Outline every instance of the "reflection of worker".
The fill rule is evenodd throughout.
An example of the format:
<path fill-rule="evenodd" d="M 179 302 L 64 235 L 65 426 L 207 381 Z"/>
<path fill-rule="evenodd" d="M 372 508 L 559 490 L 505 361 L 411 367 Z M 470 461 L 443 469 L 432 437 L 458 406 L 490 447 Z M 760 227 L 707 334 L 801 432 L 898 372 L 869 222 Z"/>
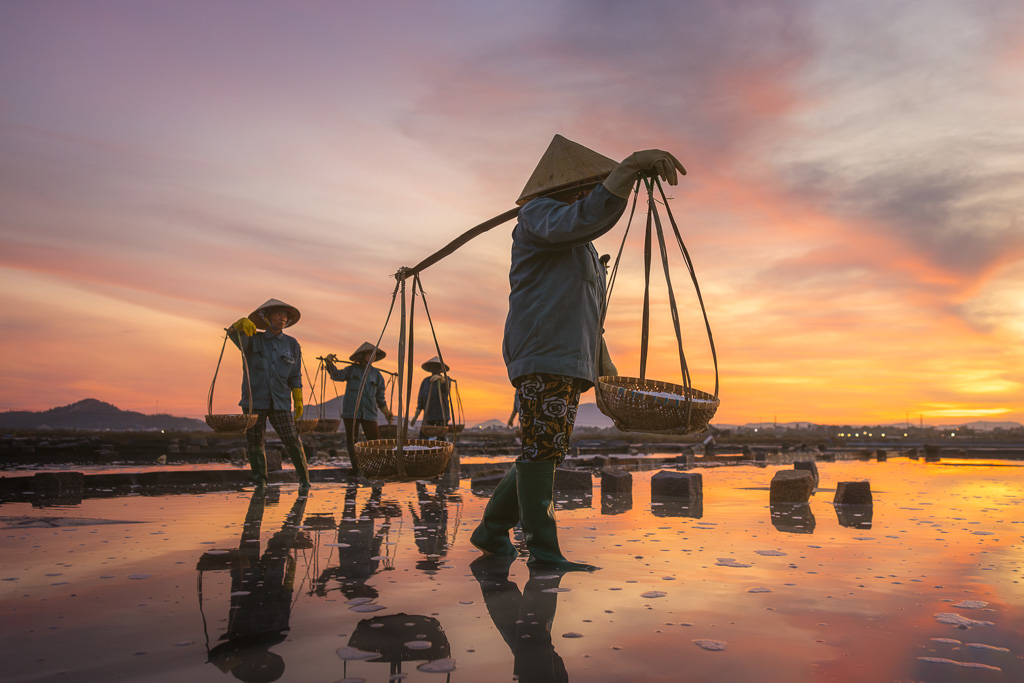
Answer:
<path fill-rule="evenodd" d="M 258 489 L 251 498 L 239 547 L 239 560 L 231 570 L 231 605 L 226 633 L 221 637 L 222 642 L 209 652 L 209 661 L 225 672 L 229 671 L 239 680 L 253 682 L 278 680 L 284 672 L 285 664 L 280 655 L 270 651 L 271 647 L 284 641 L 288 634 L 296 563 L 291 551 L 304 542 L 309 542 L 298 531 L 307 499 L 299 495 L 280 529 L 268 542 L 266 551 L 260 556 L 261 525 L 266 502 L 265 489 Z"/>
<path fill-rule="evenodd" d="M 416 484 L 418 503 L 418 510 L 409 502 L 409 509 L 413 519 L 414 541 L 423 558 L 417 562 L 417 569 L 432 571 L 438 569 L 448 550 L 447 530 L 448 522 L 448 503 L 444 487 L 439 484 L 432 495 L 428 490 L 426 483 L 419 480 Z"/>
<path fill-rule="evenodd" d="M 553 502 L 554 469 L 566 455 L 581 393 L 594 385 L 600 341 L 600 313 L 605 294 L 605 270 L 591 241 L 611 230 L 624 211 L 628 195 L 640 173 L 659 175 L 674 186 L 682 166 L 671 154 L 657 150 L 638 151 L 619 163 L 556 135 L 518 201 L 522 206 L 512 237 L 509 308 L 502 348 L 509 378 L 516 387 L 521 407 L 522 451 L 513 468 L 497 486 L 470 541 L 484 552 L 515 555 L 507 530 L 520 520 L 530 555 L 529 563 L 590 571 L 590 565 L 568 562 L 559 549 Z"/>
<path fill-rule="evenodd" d="M 346 489 L 343 515 L 337 526 L 337 541 L 345 547 L 339 546 L 337 567 L 325 569 L 313 584 L 313 591 L 319 595 L 326 595 L 329 583 L 335 581 L 339 583 L 339 591 L 349 599 L 378 597 L 378 592 L 373 586 L 367 585 L 367 581 L 380 570 L 381 555 L 386 535 L 389 531 L 391 518 L 401 516 L 401 509 L 391 501 L 381 501 L 382 489 L 378 486 L 372 488 L 370 496 L 361 513 L 357 515 L 357 502 L 358 486 L 351 482 Z M 375 529 L 375 520 L 383 516 L 385 522 Z"/>
<path fill-rule="evenodd" d="M 432 426 L 443 426 L 447 424 L 451 415 L 449 396 L 450 378 L 446 378 L 443 373 L 447 373 L 450 369 L 448 365 L 442 363 L 439 357 L 435 356 L 421 365 L 422 369 L 430 373 L 421 383 L 419 390 L 417 402 L 417 408 L 410 424 L 414 426 L 421 412 L 424 414 L 423 425 Z M 421 439 L 425 436 L 421 433 Z"/>
<path fill-rule="evenodd" d="M 517 585 L 508 578 L 509 567 L 514 558 L 507 556 L 485 556 L 474 560 L 469 566 L 479 584 L 484 602 L 492 621 L 514 656 L 513 677 L 523 683 L 555 683 L 568 682 L 568 675 L 563 661 L 554 648 L 551 638 L 551 630 L 557 604 L 557 590 L 564 571 L 530 569 L 530 577 L 521 594 Z"/>
<path fill-rule="evenodd" d="M 325 358 L 327 371 L 333 381 L 346 381 L 346 387 L 343 401 L 342 416 L 345 426 L 347 448 L 353 471 L 358 472 L 358 466 L 355 455 L 355 446 L 358 428 L 362 428 L 364 436 L 368 439 L 379 439 L 377 417 L 378 407 L 390 424 L 393 416 L 386 402 L 385 389 L 386 383 L 381 371 L 369 364 L 372 354 L 374 362 L 384 359 L 386 353 L 369 342 L 365 342 L 349 357 L 353 364 L 341 369 L 336 367 L 337 356 L 331 354 Z M 359 395 L 361 382 L 363 386 L 361 399 Z M 363 384 L 364 373 L 367 378 Z"/>
<path fill-rule="evenodd" d="M 228 331 L 229 336 L 245 355 L 252 398 L 250 406 L 247 380 L 243 376 L 241 405 L 244 412 L 255 412 L 258 417 L 256 423 L 246 431 L 247 453 L 256 486 L 265 486 L 267 482 L 267 470 L 265 450 L 266 423 L 268 419 L 284 445 L 298 476 L 300 487 L 309 488 L 309 475 L 304 451 L 295 424 L 302 414 L 301 347 L 295 339 L 283 333 L 283 329 L 294 325 L 301 315 L 298 309 L 276 299 L 270 299 L 247 317 L 237 320 Z M 294 420 L 290 411 L 294 401 Z"/>

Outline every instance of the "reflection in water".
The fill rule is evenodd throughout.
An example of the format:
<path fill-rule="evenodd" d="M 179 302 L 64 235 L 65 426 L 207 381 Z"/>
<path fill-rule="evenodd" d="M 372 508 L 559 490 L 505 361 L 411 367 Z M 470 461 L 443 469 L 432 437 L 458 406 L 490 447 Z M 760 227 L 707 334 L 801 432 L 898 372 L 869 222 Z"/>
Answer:
<path fill-rule="evenodd" d="M 279 531 L 268 541 L 266 550 L 261 556 L 260 549 L 261 526 L 266 505 L 277 503 L 278 490 L 257 489 L 250 500 L 237 553 L 221 555 L 207 553 L 198 561 L 200 610 L 202 610 L 202 575 L 204 571 L 231 569 L 231 605 L 226 632 L 218 639 L 223 641 L 210 651 L 207 635 L 208 661 L 242 681 L 275 681 L 284 673 L 285 665 L 282 656 L 270 651 L 271 647 L 284 641 L 288 633 L 297 558 L 291 553 L 295 548 L 309 548 L 309 540 L 298 529 L 307 501 L 305 495 L 297 498 Z"/>
<path fill-rule="evenodd" d="M 550 631 L 555 613 L 559 583 L 565 571 L 530 568 L 530 577 L 523 591 L 508 577 L 509 569 L 515 558 L 495 555 L 485 555 L 473 561 L 469 567 L 479 584 L 486 608 L 495 626 L 514 655 L 513 675 L 522 683 L 559 683 L 568 681 L 568 676 L 563 660 L 554 649 Z"/>
<path fill-rule="evenodd" d="M 652 496 L 652 501 L 651 512 L 656 517 L 686 517 L 699 519 L 703 517 L 703 497 L 701 496 L 691 499 L 681 499 L 664 497 Z"/>
<path fill-rule="evenodd" d="M 631 490 L 622 493 L 610 494 L 603 494 L 601 500 L 601 515 L 619 515 L 632 510 L 633 505 L 632 494 Z"/>
<path fill-rule="evenodd" d="M 873 505 L 834 505 L 836 512 L 838 521 L 841 526 L 862 529 L 869 529 L 872 527 L 873 509 Z"/>
<path fill-rule="evenodd" d="M 448 492 L 446 554 L 437 571 L 415 568 L 425 551 L 412 541 L 409 504 L 424 528 L 444 517 L 434 483 L 390 482 L 375 492 L 368 483 L 324 482 L 307 501 L 296 501 L 294 489 L 272 487 L 263 495 L 217 492 L 168 496 L 86 497 L 79 508 L 41 515 L 26 502 L 1 506 L 0 601 L 5 680 L 216 680 L 338 681 L 344 669 L 369 681 L 388 681 L 390 668 L 376 651 L 363 663 L 337 653 L 355 633 L 371 627 L 363 620 L 384 615 L 428 615 L 440 620 L 450 644 L 453 683 L 523 679 L 604 683 L 651 678 L 702 681 L 1024 681 L 1024 570 L 1020 544 L 1024 520 L 1024 463 L 930 465 L 890 456 L 889 462 L 820 463 L 823 483 L 870 480 L 879 514 L 869 531 L 845 523 L 867 524 L 867 510 L 836 509 L 819 493 L 808 506 L 774 506 L 765 520 L 771 472 L 748 466 L 707 468 L 702 519 L 670 518 L 649 502 L 651 471 L 634 471 L 633 509 L 605 517 L 597 509 L 566 512 L 558 523 L 581 544 L 586 542 L 606 568 L 591 577 L 576 575 L 587 587 L 567 596 L 537 592 L 521 559 L 491 572 L 481 564 L 460 527 L 472 528 L 487 501 L 474 499 L 463 481 L 461 514 Z M 445 681 L 417 662 L 400 661 L 409 681 Z M 201 582 L 205 625 L 188 598 L 198 577 Z M 697 640 L 725 644 L 724 652 L 703 651 Z M 421 628 L 426 654 L 440 641 Z M 546 632 L 557 597 L 556 631 Z M 305 551 L 304 531 L 320 548 Z M 304 528 L 292 528 L 301 508 Z M 582 638 L 562 640 L 570 629 Z"/>
<path fill-rule="evenodd" d="M 380 657 L 371 661 L 381 661 L 390 663 L 390 676 L 395 677 L 402 673 L 401 662 L 406 661 L 420 661 L 435 660 L 450 657 L 451 651 L 450 644 L 438 620 L 430 616 L 399 614 L 390 615 L 360 620 L 349 640 L 348 645 L 363 651 L 379 653 Z"/>
<path fill-rule="evenodd" d="M 579 509 L 591 508 L 593 503 L 593 494 L 589 491 L 574 491 L 570 492 L 560 492 L 556 493 L 555 510 L 565 510 L 567 511 Z"/>
<path fill-rule="evenodd" d="M 461 497 L 453 492 L 450 496 L 451 487 L 443 483 L 437 483 L 433 495 L 428 491 L 426 482 L 421 481 L 416 482 L 417 502 L 416 508 L 410 501 L 408 506 L 414 522 L 414 537 L 416 546 L 423 557 L 416 564 L 417 569 L 432 572 L 437 571 L 448 552 L 449 544 L 447 535 L 448 525 L 448 501 L 456 503 L 457 517 L 461 509 Z M 454 527 L 458 529 L 458 518 Z"/>
<path fill-rule="evenodd" d="M 816 525 L 816 521 L 809 503 L 771 503 L 770 508 L 770 513 L 772 524 L 777 530 L 788 533 L 813 534 Z"/>
<path fill-rule="evenodd" d="M 373 586 L 367 585 L 367 581 L 380 570 L 382 560 L 385 570 L 393 569 L 394 558 L 381 553 L 391 532 L 391 519 L 401 517 L 401 507 L 393 501 L 382 500 L 382 488 L 378 486 L 373 487 L 368 501 L 360 514 L 356 515 L 358 485 L 350 482 L 346 488 L 342 518 L 337 525 L 338 566 L 323 570 L 311 585 L 311 593 L 324 597 L 333 588 L 329 585 L 337 582 L 337 589 L 349 599 L 358 598 L 378 598 L 378 592 Z M 375 529 L 375 519 L 384 519 L 380 527 Z"/>

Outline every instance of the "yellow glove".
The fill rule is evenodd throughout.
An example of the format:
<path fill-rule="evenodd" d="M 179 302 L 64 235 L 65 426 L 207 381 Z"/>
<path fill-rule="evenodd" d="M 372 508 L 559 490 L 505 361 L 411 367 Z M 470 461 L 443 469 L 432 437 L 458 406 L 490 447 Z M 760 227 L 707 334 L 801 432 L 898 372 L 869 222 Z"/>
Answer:
<path fill-rule="evenodd" d="M 294 404 L 295 420 L 298 421 L 301 419 L 303 413 L 302 390 L 300 386 L 292 389 L 293 402 Z"/>
<path fill-rule="evenodd" d="M 639 175 L 655 175 L 659 176 L 671 185 L 677 185 L 678 179 L 677 171 L 684 176 L 687 172 L 681 164 L 671 153 L 661 150 L 653 149 L 634 152 L 616 167 L 603 182 L 606 189 L 613 194 L 624 198 L 628 197 Z"/>
<path fill-rule="evenodd" d="M 241 332 L 247 336 L 252 336 L 257 330 L 255 324 L 247 317 L 240 319 L 230 326 L 237 331 Z"/>

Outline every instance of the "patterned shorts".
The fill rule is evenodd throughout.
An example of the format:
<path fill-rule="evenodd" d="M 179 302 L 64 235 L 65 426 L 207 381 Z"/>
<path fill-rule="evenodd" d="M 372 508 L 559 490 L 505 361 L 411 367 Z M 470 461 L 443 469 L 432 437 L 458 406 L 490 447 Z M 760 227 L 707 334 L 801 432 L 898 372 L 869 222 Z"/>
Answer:
<path fill-rule="evenodd" d="M 522 431 L 522 450 L 519 461 L 539 461 L 553 459 L 559 464 L 568 454 L 569 443 L 576 416 L 581 393 L 580 380 L 573 377 L 541 373 L 537 373 L 521 377 L 517 386 L 517 394 L 520 404 L 520 420 Z"/>
<path fill-rule="evenodd" d="M 248 448 L 259 450 L 264 449 L 266 424 L 268 418 L 278 436 L 286 446 L 300 442 L 294 419 L 294 414 L 289 410 L 255 410 L 258 417 L 256 423 L 246 431 L 246 440 Z"/>

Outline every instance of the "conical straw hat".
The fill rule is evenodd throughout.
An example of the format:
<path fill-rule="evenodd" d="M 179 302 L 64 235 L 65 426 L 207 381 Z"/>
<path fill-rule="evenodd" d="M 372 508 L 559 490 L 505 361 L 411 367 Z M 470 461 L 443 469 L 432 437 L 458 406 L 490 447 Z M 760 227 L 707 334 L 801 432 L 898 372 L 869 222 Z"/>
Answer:
<path fill-rule="evenodd" d="M 374 362 L 381 360 L 386 356 L 386 352 L 377 347 L 373 344 L 369 342 L 364 342 L 357 350 L 350 355 L 349 359 L 355 361 L 360 355 L 365 354 L 368 356 L 376 349 L 376 354 L 374 358 Z"/>
<path fill-rule="evenodd" d="M 423 370 L 433 373 L 438 373 L 442 372 L 442 366 L 443 368 L 443 372 L 448 372 L 450 369 L 447 364 L 442 364 L 439 357 L 435 356 L 421 365 Z"/>
<path fill-rule="evenodd" d="M 268 329 L 269 325 L 265 319 L 263 313 L 266 309 L 282 308 L 286 309 L 288 313 L 288 321 L 284 327 L 289 327 L 295 324 L 300 319 L 300 313 L 297 308 L 277 299 L 272 298 L 253 311 L 248 317 L 255 325 L 259 329 L 263 330 Z"/>
<path fill-rule="evenodd" d="M 591 150 L 556 133 L 522 192 L 516 204 L 521 206 L 531 199 L 557 191 L 579 186 L 595 185 L 604 179 L 619 163 Z"/>

